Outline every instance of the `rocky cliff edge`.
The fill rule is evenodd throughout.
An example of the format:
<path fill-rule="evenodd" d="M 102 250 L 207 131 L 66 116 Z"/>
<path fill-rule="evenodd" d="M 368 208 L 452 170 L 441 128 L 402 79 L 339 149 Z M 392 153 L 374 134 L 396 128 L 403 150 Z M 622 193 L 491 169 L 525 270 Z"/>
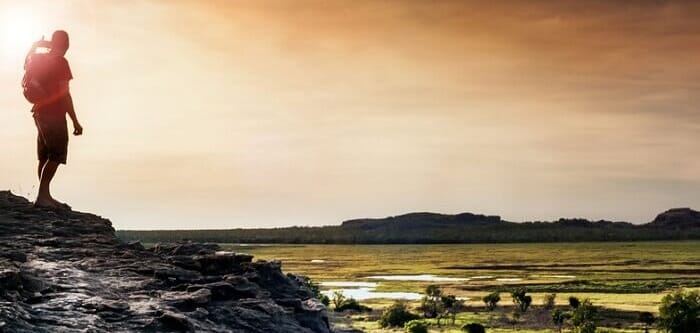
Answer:
<path fill-rule="evenodd" d="M 140 243 L 124 243 L 116 238 L 110 222 L 98 216 L 79 212 L 51 211 L 34 208 L 28 200 L 0 190 L 0 332 L 197 332 L 324 333 L 330 331 L 324 307 L 304 285 L 299 277 L 282 274 L 280 262 L 254 261 L 251 255 L 220 251 L 216 244 L 179 243 L 175 244 L 161 244 L 146 250 Z"/>

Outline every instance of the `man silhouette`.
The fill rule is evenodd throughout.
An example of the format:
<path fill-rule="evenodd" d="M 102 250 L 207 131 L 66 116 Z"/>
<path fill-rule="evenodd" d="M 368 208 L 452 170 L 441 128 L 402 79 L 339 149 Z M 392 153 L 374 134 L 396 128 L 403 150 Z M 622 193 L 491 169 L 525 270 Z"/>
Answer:
<path fill-rule="evenodd" d="M 73 134 L 77 136 L 82 135 L 83 129 L 78 120 L 74 110 L 72 99 L 69 90 L 69 82 L 73 77 L 67 61 L 64 56 L 69 46 L 69 38 L 67 32 L 59 30 L 54 32 L 50 42 L 40 41 L 34 43 L 27 57 L 28 61 L 35 54 L 38 47 L 47 47 L 49 51 L 42 60 L 42 83 L 49 96 L 36 104 L 32 108 L 33 117 L 38 131 L 37 150 L 39 163 L 38 172 L 40 183 L 38 194 L 35 203 L 37 207 L 70 209 L 69 206 L 54 199 L 50 192 L 50 184 L 60 164 L 66 164 L 67 157 L 68 133 L 66 115 L 67 113 L 72 121 L 74 130 Z"/>

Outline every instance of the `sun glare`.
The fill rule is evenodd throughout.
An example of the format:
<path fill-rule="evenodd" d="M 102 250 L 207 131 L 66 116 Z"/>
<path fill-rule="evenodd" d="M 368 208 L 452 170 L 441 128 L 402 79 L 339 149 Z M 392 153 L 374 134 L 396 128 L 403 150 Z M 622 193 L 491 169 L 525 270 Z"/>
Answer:
<path fill-rule="evenodd" d="M 13 8 L 3 10 L 0 23 L 0 45 L 2 45 L 3 54 L 7 57 L 14 58 L 25 54 L 33 42 L 41 38 L 43 32 L 40 24 L 41 20 L 27 8 Z M 48 39 L 51 36 L 44 36 Z"/>

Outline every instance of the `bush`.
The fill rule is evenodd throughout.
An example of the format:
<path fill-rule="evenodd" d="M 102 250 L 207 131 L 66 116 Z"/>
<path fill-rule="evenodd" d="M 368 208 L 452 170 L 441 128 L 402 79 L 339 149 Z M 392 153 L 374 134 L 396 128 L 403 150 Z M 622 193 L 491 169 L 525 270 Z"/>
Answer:
<path fill-rule="evenodd" d="M 295 276 L 291 274 L 288 274 L 289 277 L 295 277 L 299 279 L 305 287 L 309 289 L 313 293 L 314 297 L 318 299 L 327 307 L 330 303 L 330 299 L 326 295 L 322 294 L 318 285 L 312 281 L 309 277 L 305 276 Z"/>
<path fill-rule="evenodd" d="M 498 302 L 501 300 L 499 292 L 491 292 L 493 293 L 487 295 L 482 299 L 485 304 L 486 305 L 488 310 L 490 311 L 494 310 L 497 306 Z"/>
<path fill-rule="evenodd" d="M 641 312 L 639 315 L 639 321 L 643 323 L 644 325 L 644 332 L 647 333 L 649 332 L 649 327 L 655 322 L 655 318 L 653 314 L 650 312 Z"/>
<path fill-rule="evenodd" d="M 442 296 L 441 299 L 442 306 L 444 310 L 444 312 L 441 317 L 450 318 L 453 325 L 455 324 L 457 314 L 462 311 L 466 309 L 464 304 L 464 300 L 457 299 L 457 297 L 453 295 L 448 295 L 446 296 Z"/>
<path fill-rule="evenodd" d="M 527 294 L 527 290 L 524 288 L 518 288 L 511 292 L 511 295 L 513 299 L 514 304 L 516 304 L 521 312 L 526 312 L 532 302 L 532 297 Z"/>
<path fill-rule="evenodd" d="M 551 314 L 552 314 L 552 322 L 557 326 L 558 330 L 558 332 L 562 333 L 562 327 L 569 316 L 564 312 L 559 309 L 555 309 Z"/>
<path fill-rule="evenodd" d="M 592 333 L 596 331 L 596 323 L 598 315 L 598 311 L 588 299 L 584 299 L 573 311 L 571 317 L 571 321 L 573 325 L 578 333 Z"/>
<path fill-rule="evenodd" d="M 555 307 L 556 303 L 556 294 L 552 293 L 553 294 L 545 294 L 544 296 L 543 307 L 547 310 L 551 310 Z"/>
<path fill-rule="evenodd" d="M 317 297 L 321 302 L 323 304 L 327 307 L 330 305 L 330 301 L 329 297 L 324 294 L 322 294 Z"/>
<path fill-rule="evenodd" d="M 411 320 L 404 325 L 404 327 L 407 333 L 428 333 L 428 326 L 424 321 L 418 320 Z"/>
<path fill-rule="evenodd" d="M 570 297 L 569 298 L 569 304 L 572 308 L 577 309 L 580 304 L 579 298 L 572 296 Z"/>
<path fill-rule="evenodd" d="M 658 321 L 660 326 L 671 333 L 690 332 L 700 332 L 700 295 L 697 291 L 691 292 L 676 291 L 665 296 L 662 300 L 659 310 L 659 317 Z"/>
<path fill-rule="evenodd" d="M 356 300 L 353 298 L 348 298 L 343 301 L 340 305 L 340 306 L 335 308 L 334 311 L 339 312 L 350 310 L 361 312 L 368 312 L 372 311 L 372 309 L 366 306 L 362 305 Z"/>
<path fill-rule="evenodd" d="M 461 330 L 468 333 L 485 333 L 485 327 L 482 325 L 478 323 L 470 323 L 462 326 Z"/>
<path fill-rule="evenodd" d="M 346 297 L 344 295 L 341 291 L 335 291 L 333 294 L 331 301 L 333 304 L 335 311 L 341 311 L 338 309 L 340 309 L 345 301 L 346 301 Z"/>
<path fill-rule="evenodd" d="M 396 302 L 384 310 L 379 321 L 380 327 L 403 327 L 405 323 L 415 319 L 419 319 L 419 316 L 410 312 L 405 302 L 400 301 L 396 301 Z"/>
<path fill-rule="evenodd" d="M 425 296 L 421 300 L 421 304 L 418 310 L 422 311 L 425 318 L 437 318 L 444 311 L 441 301 L 442 293 L 439 286 L 433 285 L 429 285 L 425 291 Z"/>

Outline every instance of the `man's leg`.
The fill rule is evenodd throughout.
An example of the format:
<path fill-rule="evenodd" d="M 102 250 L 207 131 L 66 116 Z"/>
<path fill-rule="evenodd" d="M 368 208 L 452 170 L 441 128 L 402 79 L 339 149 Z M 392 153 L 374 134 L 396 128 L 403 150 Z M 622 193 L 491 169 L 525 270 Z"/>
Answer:
<path fill-rule="evenodd" d="M 41 159 L 40 161 L 39 159 L 38 170 L 38 179 L 41 180 L 43 170 L 48 160 L 46 159 Z"/>
<path fill-rule="evenodd" d="M 59 163 L 49 160 L 48 160 L 41 171 L 40 183 L 39 192 L 35 203 L 37 206 L 50 207 L 58 207 L 58 203 L 51 197 L 50 190 L 50 184 L 57 170 Z"/>

